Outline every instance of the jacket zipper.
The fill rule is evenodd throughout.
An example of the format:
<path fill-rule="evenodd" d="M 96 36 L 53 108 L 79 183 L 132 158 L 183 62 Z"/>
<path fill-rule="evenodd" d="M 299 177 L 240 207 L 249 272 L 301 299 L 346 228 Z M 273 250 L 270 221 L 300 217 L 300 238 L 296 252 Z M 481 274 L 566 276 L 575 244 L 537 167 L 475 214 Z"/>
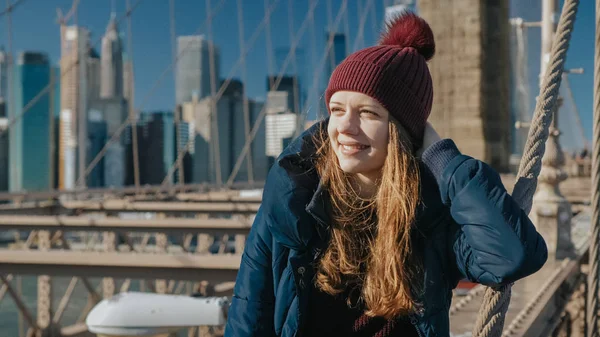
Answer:
<path fill-rule="evenodd" d="M 416 330 L 419 337 L 423 337 L 423 334 L 418 326 L 418 322 L 416 318 L 415 317 L 411 315 L 410 317 L 410 321 L 412 325 L 413 325 Z"/>

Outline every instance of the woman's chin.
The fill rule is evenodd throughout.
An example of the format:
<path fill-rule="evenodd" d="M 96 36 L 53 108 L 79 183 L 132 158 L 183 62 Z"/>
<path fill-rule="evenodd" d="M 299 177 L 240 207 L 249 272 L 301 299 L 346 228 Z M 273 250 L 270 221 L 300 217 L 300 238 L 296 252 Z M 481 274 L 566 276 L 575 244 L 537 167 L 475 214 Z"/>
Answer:
<path fill-rule="evenodd" d="M 341 164 L 340 162 L 340 167 L 345 173 L 350 174 L 358 174 L 365 173 L 370 171 L 368 167 L 362 163 L 342 162 Z"/>

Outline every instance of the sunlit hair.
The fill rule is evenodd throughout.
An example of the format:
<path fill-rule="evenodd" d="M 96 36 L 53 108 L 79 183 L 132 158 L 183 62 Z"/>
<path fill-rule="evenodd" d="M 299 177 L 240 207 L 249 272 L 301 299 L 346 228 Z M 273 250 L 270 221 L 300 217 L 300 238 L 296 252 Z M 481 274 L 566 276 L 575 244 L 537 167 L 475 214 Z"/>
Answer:
<path fill-rule="evenodd" d="M 317 170 L 330 195 L 332 207 L 331 241 L 319 262 L 316 280 L 317 287 L 327 293 L 333 295 L 360 290 L 357 300 L 363 302 L 367 315 L 384 317 L 390 319 L 398 316 L 412 313 L 421 308 L 414 297 L 421 290 L 422 282 L 420 276 L 421 264 L 411 250 L 411 228 L 414 224 L 419 195 L 419 169 L 412 144 L 399 124 L 394 120 L 389 123 L 389 138 L 387 158 L 384 163 L 377 191 L 371 199 L 360 198 L 352 183 L 352 175 L 344 172 L 341 168 L 335 153 L 332 149 L 326 132 L 320 132 L 315 138 L 318 147 L 316 163 Z M 348 297 L 348 305 L 352 304 L 352 297 Z"/>

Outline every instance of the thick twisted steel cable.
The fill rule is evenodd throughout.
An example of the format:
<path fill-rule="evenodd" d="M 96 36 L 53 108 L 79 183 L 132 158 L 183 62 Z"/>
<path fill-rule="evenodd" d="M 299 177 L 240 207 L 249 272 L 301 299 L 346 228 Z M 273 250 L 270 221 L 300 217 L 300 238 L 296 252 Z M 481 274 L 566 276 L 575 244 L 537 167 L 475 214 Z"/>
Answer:
<path fill-rule="evenodd" d="M 600 0 L 596 0 L 596 15 L 595 46 L 594 69 L 594 108 L 593 131 L 592 172 L 592 201 L 591 236 L 589 252 L 589 261 L 590 269 L 587 282 L 588 288 L 586 317 L 587 327 L 587 336 L 592 337 L 600 337 L 600 331 L 598 315 L 600 309 L 599 298 L 599 282 L 600 274 L 599 270 L 600 228 L 600 125 Z"/>
<path fill-rule="evenodd" d="M 513 197 L 526 213 L 530 212 L 534 195 L 537 185 L 537 178 L 541 170 L 542 160 L 545 150 L 545 144 L 549 134 L 549 129 L 557 100 L 568 49 L 577 11 L 579 0 L 565 0 L 553 44 L 550 60 L 543 79 L 539 97 L 537 101 L 528 136 L 513 192 Z M 480 337 L 501 337 L 505 316 L 510 302 L 511 284 L 495 288 L 490 287 L 486 289 L 483 302 L 473 331 L 473 336 Z"/>

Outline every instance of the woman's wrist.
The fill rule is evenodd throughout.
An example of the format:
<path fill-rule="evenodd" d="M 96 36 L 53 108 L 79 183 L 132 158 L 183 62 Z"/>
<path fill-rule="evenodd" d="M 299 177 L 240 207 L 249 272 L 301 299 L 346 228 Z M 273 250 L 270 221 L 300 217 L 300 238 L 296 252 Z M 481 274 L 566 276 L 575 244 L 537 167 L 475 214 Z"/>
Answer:
<path fill-rule="evenodd" d="M 438 181 L 447 165 L 452 159 L 461 154 L 452 139 L 444 139 L 436 142 L 422 152 L 421 159 Z"/>

